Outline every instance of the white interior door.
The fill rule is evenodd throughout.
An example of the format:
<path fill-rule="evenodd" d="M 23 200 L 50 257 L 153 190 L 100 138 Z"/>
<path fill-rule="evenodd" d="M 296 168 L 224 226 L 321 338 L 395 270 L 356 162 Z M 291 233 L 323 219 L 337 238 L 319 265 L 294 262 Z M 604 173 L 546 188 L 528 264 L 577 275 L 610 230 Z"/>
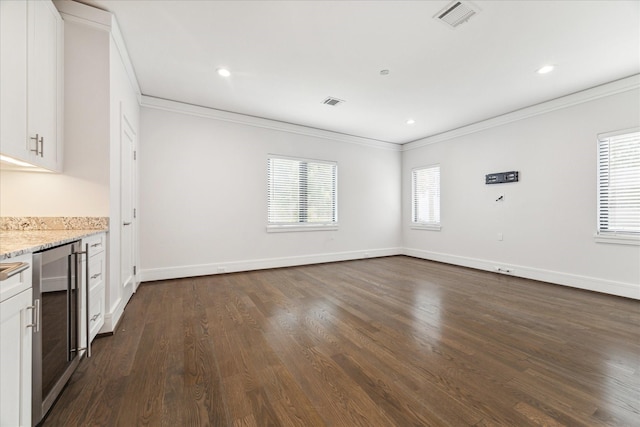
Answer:
<path fill-rule="evenodd" d="M 134 270 L 135 262 L 135 234 L 136 220 L 134 210 L 135 190 L 134 186 L 135 180 L 135 157 L 136 135 L 121 105 L 121 219 L 120 260 L 121 272 L 120 277 L 123 290 L 123 296 L 125 303 L 130 298 L 134 291 L 135 281 L 135 274 Z"/>

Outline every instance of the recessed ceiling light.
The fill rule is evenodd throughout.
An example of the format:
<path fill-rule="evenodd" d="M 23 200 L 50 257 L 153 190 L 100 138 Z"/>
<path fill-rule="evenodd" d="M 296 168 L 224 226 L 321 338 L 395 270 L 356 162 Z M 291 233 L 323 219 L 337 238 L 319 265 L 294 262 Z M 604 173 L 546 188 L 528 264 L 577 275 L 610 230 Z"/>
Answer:
<path fill-rule="evenodd" d="M 224 68 L 218 68 L 217 71 L 218 74 L 223 77 L 228 77 L 231 75 L 230 71 Z"/>
<path fill-rule="evenodd" d="M 552 65 L 545 65 L 537 70 L 537 73 L 540 74 L 545 74 L 550 72 L 556 68 Z"/>
<path fill-rule="evenodd" d="M 408 119 L 407 121 L 406 119 L 406 123 L 407 125 L 411 125 L 415 124 L 415 120 L 413 119 Z"/>

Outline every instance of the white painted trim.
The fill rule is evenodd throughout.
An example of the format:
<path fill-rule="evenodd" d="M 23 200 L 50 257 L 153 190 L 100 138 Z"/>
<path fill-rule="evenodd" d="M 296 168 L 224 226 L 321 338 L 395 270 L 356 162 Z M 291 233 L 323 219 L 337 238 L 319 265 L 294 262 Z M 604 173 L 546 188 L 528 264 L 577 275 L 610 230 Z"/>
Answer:
<path fill-rule="evenodd" d="M 460 266 L 503 274 L 586 290 L 640 300 L 640 285 L 560 272 L 517 265 L 512 265 L 489 260 L 473 258 L 409 248 L 385 248 L 383 249 L 367 250 L 299 256 L 213 263 L 209 264 L 192 265 L 140 270 L 140 275 L 142 282 L 165 280 L 190 277 L 296 266 L 399 255 L 403 255 Z M 122 314 L 124 307 L 118 307 L 119 311 L 105 315 L 105 325 L 100 332 L 110 332 Z"/>
<path fill-rule="evenodd" d="M 411 223 L 410 228 L 416 230 L 440 231 L 441 231 L 442 228 L 440 224 L 427 224 L 415 223 Z"/>
<path fill-rule="evenodd" d="M 61 0 L 52 0 L 55 6 L 62 16 L 64 20 L 69 20 L 74 22 L 78 22 L 98 28 L 109 32 L 112 22 L 112 14 L 107 11 L 81 3 L 75 1 Z"/>
<path fill-rule="evenodd" d="M 319 129 L 268 119 L 236 113 L 195 105 L 144 95 L 141 97 L 141 106 L 154 109 L 206 118 L 273 130 L 309 136 L 383 149 L 395 151 L 401 151 L 401 145 L 388 142 L 360 137 Z"/>
<path fill-rule="evenodd" d="M 591 101 L 608 96 L 640 88 L 640 73 L 632 76 L 598 86 L 518 110 L 499 116 L 479 122 L 471 124 L 439 134 L 414 141 L 402 145 L 402 151 L 407 151 L 481 131 L 539 115 Z"/>
<path fill-rule="evenodd" d="M 337 231 L 339 227 L 338 223 L 326 224 L 313 224 L 308 225 L 297 224 L 293 225 L 267 225 L 266 231 L 270 233 L 297 232 L 318 231 Z"/>
<path fill-rule="evenodd" d="M 208 275 L 276 268 L 323 263 L 389 256 L 402 254 L 402 248 L 383 248 L 335 253 L 331 253 L 251 260 L 222 262 L 207 264 L 180 266 L 162 268 L 146 269 L 141 269 L 141 278 L 143 282 L 161 280 Z"/>
<path fill-rule="evenodd" d="M 597 139 L 600 141 L 613 137 L 630 133 L 633 133 L 640 132 L 640 127 L 634 127 L 626 129 L 618 130 L 617 130 L 599 134 Z"/>
<path fill-rule="evenodd" d="M 135 71 L 127 50 L 125 42 L 115 16 L 114 15 L 110 35 L 113 40 L 119 55 L 126 71 L 127 76 L 131 86 L 134 91 L 135 92 L 138 104 L 140 104 L 142 95 Z"/>
<path fill-rule="evenodd" d="M 640 235 L 629 235 L 614 233 L 596 233 L 594 236 L 594 241 L 598 243 L 615 244 L 629 245 L 633 245 L 640 246 Z"/>
<path fill-rule="evenodd" d="M 529 267 L 518 265 L 511 265 L 488 260 L 464 257 L 448 254 L 408 248 L 404 248 L 403 254 L 409 256 L 482 270 L 495 272 L 525 278 L 561 285 L 640 300 L 640 285 L 631 283 L 620 282 L 603 279 Z"/>
<path fill-rule="evenodd" d="M 123 304 L 123 299 L 119 298 L 114 305 L 110 308 L 110 312 L 104 314 L 104 324 L 98 333 L 113 333 L 120 319 L 124 312 L 125 306 L 127 304 Z"/>

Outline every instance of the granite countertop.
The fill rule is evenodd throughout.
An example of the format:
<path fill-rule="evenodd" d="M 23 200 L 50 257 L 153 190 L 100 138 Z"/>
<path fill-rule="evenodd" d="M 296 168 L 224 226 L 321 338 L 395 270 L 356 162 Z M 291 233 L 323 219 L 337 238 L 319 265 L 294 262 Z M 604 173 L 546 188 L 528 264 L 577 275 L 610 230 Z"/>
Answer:
<path fill-rule="evenodd" d="M 105 230 L 38 230 L 34 231 L 0 231 L 0 260 L 12 258 L 23 254 L 36 252 L 78 240 L 100 233 L 107 231 Z"/>
<path fill-rule="evenodd" d="M 108 231 L 108 220 L 98 220 L 94 218 L 37 218 L 33 217 L 19 218 L 13 217 L 11 218 L 0 218 L 0 260 L 12 258 L 23 254 L 36 252 L 85 238 L 97 234 Z"/>

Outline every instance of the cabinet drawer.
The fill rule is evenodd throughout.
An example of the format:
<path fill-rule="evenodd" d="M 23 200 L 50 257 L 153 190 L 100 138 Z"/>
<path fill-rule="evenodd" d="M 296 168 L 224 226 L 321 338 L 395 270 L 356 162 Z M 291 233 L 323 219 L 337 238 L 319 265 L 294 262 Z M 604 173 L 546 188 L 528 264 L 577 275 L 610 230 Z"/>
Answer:
<path fill-rule="evenodd" d="M 92 290 L 98 286 L 104 286 L 105 280 L 105 273 L 106 269 L 105 263 L 105 259 L 104 255 L 98 255 L 96 256 L 91 256 L 89 259 L 89 289 Z"/>
<path fill-rule="evenodd" d="M 23 291 L 32 287 L 32 255 L 30 254 L 7 259 L 0 261 L 4 263 L 25 262 L 30 264 L 29 268 L 6 279 L 0 282 L 0 301 L 3 301 L 14 296 Z"/>
<path fill-rule="evenodd" d="M 89 244 L 89 253 L 91 257 L 92 257 L 101 253 L 105 251 L 106 237 L 106 233 L 101 233 L 96 235 L 88 237 L 83 239 L 83 244 Z"/>
<path fill-rule="evenodd" d="M 104 324 L 105 298 L 105 287 L 103 285 L 91 290 L 90 295 L 89 321 L 90 341 L 92 341 Z"/>

